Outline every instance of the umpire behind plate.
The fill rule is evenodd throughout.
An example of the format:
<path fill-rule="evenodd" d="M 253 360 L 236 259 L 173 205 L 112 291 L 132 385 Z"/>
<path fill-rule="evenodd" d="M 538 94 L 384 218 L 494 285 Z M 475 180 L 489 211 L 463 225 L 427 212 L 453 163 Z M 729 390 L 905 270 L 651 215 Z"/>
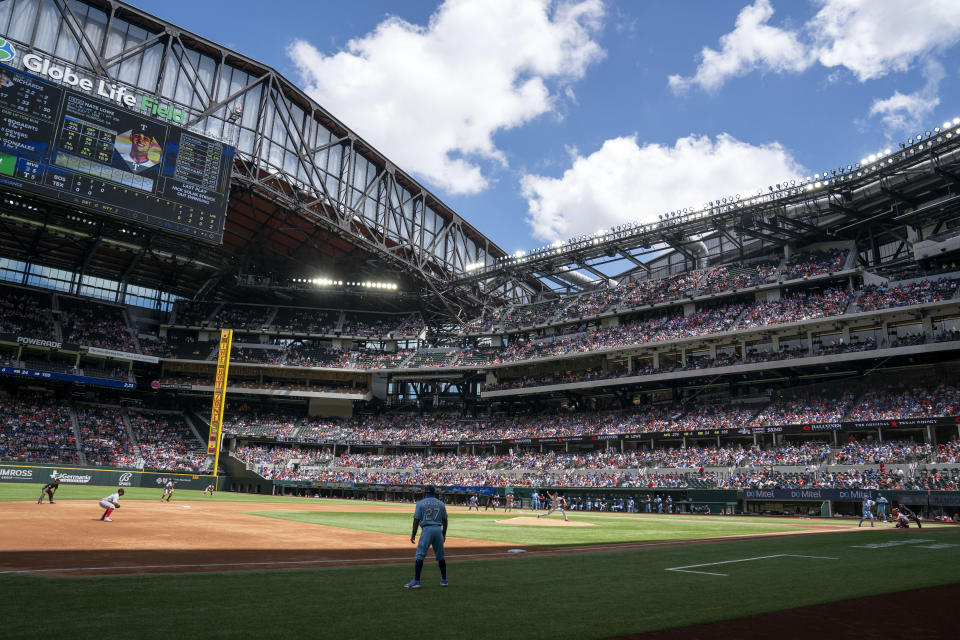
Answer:
<path fill-rule="evenodd" d="M 422 531 L 415 558 L 415 579 L 403 587 L 409 589 L 421 589 L 420 581 L 422 568 L 427 551 L 432 545 L 441 573 L 440 587 L 447 587 L 446 566 L 444 552 L 444 542 L 447 530 L 448 521 L 445 506 L 436 496 L 436 488 L 428 484 L 424 488 L 425 497 L 416 504 L 411 538 L 411 543 L 416 543 L 416 534 L 419 526 Z"/>

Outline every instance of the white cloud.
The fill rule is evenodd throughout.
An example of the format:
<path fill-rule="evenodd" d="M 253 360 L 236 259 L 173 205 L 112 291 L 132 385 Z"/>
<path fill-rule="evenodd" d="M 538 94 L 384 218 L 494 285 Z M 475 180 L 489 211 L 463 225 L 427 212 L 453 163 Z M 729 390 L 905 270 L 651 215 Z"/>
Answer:
<path fill-rule="evenodd" d="M 720 38 L 720 52 L 704 46 L 696 73 L 691 77 L 669 75 L 670 86 L 678 93 L 694 85 L 707 90 L 716 90 L 731 78 L 757 70 L 771 71 L 778 73 L 803 71 L 816 61 L 825 68 L 846 68 L 862 82 L 894 72 L 908 71 L 922 58 L 942 52 L 960 41 L 960 2 L 954 0 L 815 0 L 821 9 L 800 29 L 785 29 L 767 25 L 774 12 L 769 0 L 756 0 L 755 4 L 746 6 L 738 15 L 734 30 Z"/>
<path fill-rule="evenodd" d="M 701 61 L 694 76 L 687 78 L 677 75 L 669 75 L 669 84 L 674 91 L 679 93 L 695 85 L 709 91 L 716 90 L 732 77 L 744 75 L 759 68 L 782 72 L 799 72 L 804 70 L 812 63 L 809 54 L 794 32 L 770 26 L 768 23 L 774 12 L 769 0 L 758 0 L 742 9 L 737 17 L 734 30 L 720 38 L 720 51 L 705 47 L 701 51 Z"/>
<path fill-rule="evenodd" d="M 304 78 L 307 92 L 329 111 L 348 122 L 354 130 L 400 166 L 452 193 L 476 193 L 487 187 L 488 180 L 483 171 L 484 163 L 506 164 L 506 157 L 492 138 L 499 131 L 516 127 L 552 110 L 564 84 L 582 77 L 589 65 L 603 57 L 603 51 L 593 38 L 600 27 L 605 12 L 601 0 L 527 0 L 518 3 L 495 0 L 447 0 L 431 17 L 427 26 L 414 25 L 398 18 L 388 18 L 367 35 L 350 41 L 344 50 L 328 56 L 305 41 L 294 41 L 288 52 Z"/>
<path fill-rule="evenodd" d="M 879 116 L 885 127 L 887 135 L 891 136 L 896 133 L 913 133 L 916 128 L 921 126 L 926 118 L 931 115 L 940 102 L 938 95 L 939 83 L 945 78 L 945 72 L 941 64 L 935 61 L 929 61 L 924 68 L 925 85 L 918 91 L 908 94 L 897 91 L 889 98 L 874 101 L 869 111 L 869 117 Z"/>
<path fill-rule="evenodd" d="M 627 222 L 657 220 L 657 214 L 685 207 L 700 207 L 703 202 L 730 195 L 753 195 L 757 188 L 803 175 L 807 172 L 778 142 L 757 146 L 737 140 L 726 133 L 714 138 L 693 135 L 677 140 L 673 147 L 648 143 L 641 146 L 633 136 L 607 140 L 600 149 L 586 156 L 573 151 L 571 165 L 560 178 L 526 174 L 521 181 L 523 195 L 528 201 L 528 222 L 535 237 L 547 242 L 593 232 Z"/>
<path fill-rule="evenodd" d="M 819 62 L 826 67 L 846 67 L 862 82 L 883 76 L 892 71 L 902 72 L 911 68 L 915 62 L 926 54 L 950 47 L 960 41 L 960 2 L 954 0 L 822 0 L 823 7 L 806 26 L 811 35 Z"/>

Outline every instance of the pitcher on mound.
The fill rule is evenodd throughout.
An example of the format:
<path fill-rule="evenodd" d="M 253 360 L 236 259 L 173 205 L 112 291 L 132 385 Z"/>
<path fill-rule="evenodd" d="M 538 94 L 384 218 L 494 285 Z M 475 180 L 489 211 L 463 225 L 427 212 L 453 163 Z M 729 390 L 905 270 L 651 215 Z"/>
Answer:
<path fill-rule="evenodd" d="M 564 507 L 564 499 L 554 492 L 547 491 L 546 494 L 551 500 L 551 505 L 549 511 L 545 514 L 538 514 L 536 518 L 540 519 L 541 517 L 545 518 L 552 514 L 554 511 L 559 510 L 564 517 L 564 521 L 568 521 Z"/>

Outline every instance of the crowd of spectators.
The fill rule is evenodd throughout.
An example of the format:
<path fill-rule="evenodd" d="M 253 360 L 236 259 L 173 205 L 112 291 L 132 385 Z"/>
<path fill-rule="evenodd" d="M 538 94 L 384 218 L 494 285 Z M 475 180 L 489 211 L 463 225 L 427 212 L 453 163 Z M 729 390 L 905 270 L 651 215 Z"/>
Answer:
<path fill-rule="evenodd" d="M 136 346 L 130 330 L 125 324 L 121 309 L 104 305 L 89 306 L 77 305 L 69 310 L 65 309 L 61 319 L 64 341 L 84 345 L 132 353 L 136 353 Z"/>
<path fill-rule="evenodd" d="M 49 300 L 41 294 L 2 287 L 0 291 L 0 334 L 8 334 L 52 340 L 56 338 L 54 326 L 49 310 Z"/>
<path fill-rule="evenodd" d="M 846 249 L 830 249 L 813 251 L 795 254 L 785 262 L 780 275 L 780 280 L 788 280 L 813 277 L 841 271 L 845 265 L 850 251 Z"/>
<path fill-rule="evenodd" d="M 216 303 L 202 302 L 184 300 L 180 300 L 176 302 L 174 314 L 174 320 L 177 325 L 188 326 L 202 326 L 204 322 L 214 311 L 216 307 Z"/>
<path fill-rule="evenodd" d="M 185 423 L 182 415 L 166 415 L 130 412 L 130 424 L 140 451 L 133 466 L 161 470 L 200 471 L 206 459 L 205 446 L 193 434 Z"/>
<path fill-rule="evenodd" d="M 927 462 L 931 460 L 935 450 L 931 444 L 895 441 L 878 442 L 873 440 L 861 441 L 853 440 L 844 445 L 834 453 L 833 463 L 839 465 L 848 465 L 891 464 L 921 462 Z"/>
<path fill-rule="evenodd" d="M 416 414 L 392 413 L 375 416 L 362 416 L 349 420 L 300 418 L 291 416 L 243 417 L 241 421 L 261 432 L 292 438 L 338 441 L 460 441 L 482 439 L 504 439 L 688 431 L 770 425 L 833 423 L 844 419 L 854 421 L 960 415 L 960 395 L 954 386 L 940 385 L 909 390 L 867 391 L 857 402 L 853 391 L 838 392 L 824 391 L 822 397 L 812 392 L 776 398 L 766 405 L 737 405 L 721 400 L 696 404 L 670 404 L 601 411 L 566 412 L 472 418 L 440 413 Z M 282 431 L 275 427 L 277 419 L 283 426 Z M 234 433 L 254 433 L 240 429 Z M 226 430 L 235 429 L 228 423 Z"/>
<path fill-rule="evenodd" d="M 737 327 L 746 329 L 819 318 L 844 313 L 850 300 L 850 293 L 841 289 L 829 289 L 821 293 L 799 293 L 773 300 L 757 302 L 748 309 Z"/>
<path fill-rule="evenodd" d="M 280 307 L 274 320 L 274 326 L 279 331 L 289 333 L 326 335 L 332 335 L 339 321 L 340 311 L 288 308 Z"/>
<path fill-rule="evenodd" d="M 253 305 L 222 305 L 208 324 L 220 328 L 230 328 L 241 330 L 259 331 L 264 328 L 272 313 L 274 307 Z"/>
<path fill-rule="evenodd" d="M 86 458 L 88 464 L 99 466 L 132 466 L 136 459 L 135 451 L 129 437 L 119 409 L 101 407 L 83 406 L 76 409 L 80 438 L 80 447 Z"/>
<path fill-rule="evenodd" d="M 500 330 L 508 331 L 534 327 L 554 320 L 591 317 L 615 310 L 623 311 L 721 292 L 740 290 L 773 282 L 778 280 L 778 263 L 774 261 L 763 261 L 742 266 L 720 265 L 648 280 L 635 281 L 558 300 L 491 310 L 465 326 L 466 333 L 483 333 Z M 788 280 L 826 274 L 842 270 L 849 251 L 836 249 L 799 254 L 787 263 L 779 280 Z"/>
<path fill-rule="evenodd" d="M 0 460 L 23 462 L 53 462 L 67 464 L 76 464 L 79 460 L 77 445 L 68 408 L 62 405 L 48 402 L 39 397 L 35 399 L 14 399 L 0 398 Z"/>
<path fill-rule="evenodd" d="M 956 279 L 941 278 L 933 281 L 929 280 L 894 287 L 873 285 L 865 285 L 857 302 L 858 311 L 870 311 L 894 307 L 900 307 L 941 301 L 951 298 L 955 295 L 960 284 L 960 280 Z"/>
<path fill-rule="evenodd" d="M 522 474 L 530 472 L 557 473 L 572 471 L 639 471 L 646 468 L 694 471 L 702 467 L 752 467 L 774 465 L 818 465 L 831 458 L 830 444 L 816 442 L 796 445 L 787 444 L 767 449 L 758 446 L 746 447 L 735 445 L 724 447 L 667 447 L 655 449 L 640 449 L 623 452 L 616 449 L 603 449 L 580 452 L 556 452 L 512 451 L 500 454 L 440 453 L 422 453 L 412 452 L 396 454 L 359 453 L 332 455 L 329 449 L 299 445 L 250 444 L 237 448 L 235 456 L 246 463 L 255 463 L 264 467 L 317 466 L 340 470 L 358 469 L 365 471 L 439 470 L 444 471 L 492 471 Z"/>
<path fill-rule="evenodd" d="M 807 394 L 799 397 L 789 398 L 776 398 L 756 416 L 750 421 L 750 425 L 772 425 L 832 423 L 840 421 L 854 401 L 854 394 L 848 393 L 836 398 L 819 394 Z"/>
<path fill-rule="evenodd" d="M 348 367 L 350 363 L 350 351 L 337 349 L 311 341 L 293 342 L 287 349 L 284 362 L 289 366 L 308 367 L 321 367 L 344 368 Z"/>
<path fill-rule="evenodd" d="M 865 393 L 850 414 L 850 420 L 861 421 L 950 416 L 960 415 L 960 392 L 956 386 L 943 384 L 935 387 L 894 388 L 881 390 L 872 390 Z"/>
<path fill-rule="evenodd" d="M 419 314 L 410 314 L 406 315 L 390 314 L 358 313 L 346 313 L 341 333 L 342 335 L 366 338 L 380 338 L 417 335 L 424 327 L 423 321 Z"/>
<path fill-rule="evenodd" d="M 739 329 L 747 329 L 843 314 L 850 300 L 850 293 L 841 289 L 829 289 L 821 293 L 800 293 L 774 300 L 756 302 L 751 305 L 736 303 L 699 310 L 689 315 L 676 313 L 623 322 L 617 326 L 589 329 L 582 327 L 576 332 L 542 339 L 514 341 L 500 350 L 489 348 L 482 350 L 489 356 L 486 361 L 472 359 L 471 364 L 497 364 L 598 350 L 695 337 Z M 792 354 L 789 350 L 779 353 L 767 354 L 760 358 L 746 358 L 744 362 L 764 361 L 809 355 L 805 349 L 796 348 Z M 460 362 L 455 359 L 444 358 L 436 361 L 428 359 L 423 366 L 452 366 Z M 738 363 L 734 355 L 710 367 Z M 418 366 L 419 361 L 414 361 L 411 366 Z"/>
<path fill-rule="evenodd" d="M 312 381 L 309 383 L 286 380 L 271 379 L 255 380 L 233 377 L 228 380 L 228 388 L 233 388 L 314 392 L 364 394 L 367 390 L 363 388 L 356 388 L 348 384 L 337 385 L 333 383 Z M 165 376 L 159 379 L 160 385 L 184 385 L 212 387 L 214 382 L 210 377 L 186 376 Z"/>
<path fill-rule="evenodd" d="M 730 446 L 726 447 L 667 448 L 624 452 L 609 450 L 572 453 L 558 452 L 515 452 L 481 455 L 459 453 L 343 454 L 333 456 L 330 450 L 293 445 L 248 445 L 238 448 L 235 455 L 245 463 L 254 464 L 263 477 L 279 479 L 416 485 L 426 483 L 484 486 L 629 487 L 643 488 L 686 487 L 740 489 L 784 488 L 841 488 L 908 489 L 921 488 L 946 489 L 956 486 L 958 471 L 922 471 L 912 475 L 900 469 L 886 471 L 871 467 L 844 471 L 818 471 L 821 464 L 848 464 L 848 447 L 835 454 L 828 443 L 809 442 L 801 444 L 786 444 L 770 448 Z M 861 443 L 857 455 L 868 463 L 883 459 L 893 462 L 931 461 L 934 453 L 931 447 L 898 443 Z M 784 467 L 807 467 L 804 471 L 784 471 Z M 955 442 L 941 449 L 957 448 Z M 733 468 L 727 475 L 720 468 Z"/>

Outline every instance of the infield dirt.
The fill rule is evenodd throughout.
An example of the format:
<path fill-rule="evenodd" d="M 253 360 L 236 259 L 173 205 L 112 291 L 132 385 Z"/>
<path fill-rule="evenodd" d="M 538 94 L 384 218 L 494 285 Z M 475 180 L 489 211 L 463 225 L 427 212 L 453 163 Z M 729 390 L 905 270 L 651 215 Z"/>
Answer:
<path fill-rule="evenodd" d="M 412 516 L 413 504 L 366 503 L 320 504 L 303 503 L 190 501 L 165 503 L 158 500 L 130 500 L 122 503 L 110 523 L 99 521 L 103 511 L 95 501 L 75 500 L 39 505 L 32 501 L 0 503 L 0 573 L 27 573 L 40 576 L 75 577 L 91 575 L 143 574 L 307 568 L 404 563 L 413 561 L 414 551 L 407 528 L 396 534 L 374 532 L 258 516 L 250 512 L 289 511 L 402 513 Z M 650 541 L 558 547 L 524 546 L 529 555 L 582 553 L 672 546 L 851 530 L 848 525 L 830 523 L 816 527 L 798 521 L 796 531 L 767 534 L 753 534 L 696 539 Z M 448 536 L 445 544 L 448 560 L 465 560 L 503 557 L 518 544 Z M 510 520 L 527 526 L 566 527 L 586 524 L 518 515 Z"/>
<path fill-rule="evenodd" d="M 39 574 L 69 576 L 126 573 L 153 573 L 307 567 L 411 561 L 415 552 L 408 533 L 394 535 L 252 516 L 251 511 L 290 511 L 292 505 L 271 503 L 238 503 L 193 501 L 182 503 L 138 500 L 123 502 L 110 523 L 99 521 L 103 511 L 95 501 L 62 501 L 52 505 L 23 502 L 0 503 L 0 518 L 5 522 L 0 532 L 0 571 L 46 570 Z M 320 505 L 307 502 L 294 508 L 298 511 L 360 512 L 399 512 L 412 514 L 413 505 Z M 457 555 L 507 549 L 508 545 L 449 536 L 445 548 Z M 68 569 L 58 573 L 49 569 Z"/>

